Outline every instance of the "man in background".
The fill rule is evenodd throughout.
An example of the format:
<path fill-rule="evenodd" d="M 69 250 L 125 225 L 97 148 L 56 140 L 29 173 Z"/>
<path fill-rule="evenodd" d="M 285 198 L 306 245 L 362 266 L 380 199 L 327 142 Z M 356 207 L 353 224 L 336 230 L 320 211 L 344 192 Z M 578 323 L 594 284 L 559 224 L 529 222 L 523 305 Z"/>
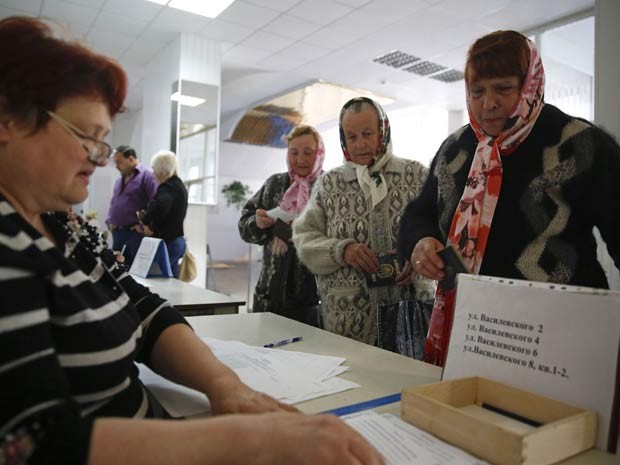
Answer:
<path fill-rule="evenodd" d="M 143 236 L 140 224 L 136 213 L 147 208 L 150 201 L 154 198 L 157 188 L 157 182 L 152 172 L 141 164 L 134 149 L 128 146 L 122 145 L 115 149 L 114 160 L 116 167 L 122 176 L 116 181 L 106 223 L 113 236 L 113 250 L 118 251 L 123 255 L 125 266 L 130 267 L 136 254 Z"/>

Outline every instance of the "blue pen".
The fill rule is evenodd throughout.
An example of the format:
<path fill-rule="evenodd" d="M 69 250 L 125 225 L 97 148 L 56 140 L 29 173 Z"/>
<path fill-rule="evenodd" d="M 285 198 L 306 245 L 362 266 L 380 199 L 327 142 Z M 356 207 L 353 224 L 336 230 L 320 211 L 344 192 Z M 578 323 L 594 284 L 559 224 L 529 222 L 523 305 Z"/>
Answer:
<path fill-rule="evenodd" d="M 285 345 L 303 340 L 303 336 L 296 336 L 298 337 L 294 337 L 266 344 L 262 347 L 269 348 L 273 348 L 283 346 Z"/>

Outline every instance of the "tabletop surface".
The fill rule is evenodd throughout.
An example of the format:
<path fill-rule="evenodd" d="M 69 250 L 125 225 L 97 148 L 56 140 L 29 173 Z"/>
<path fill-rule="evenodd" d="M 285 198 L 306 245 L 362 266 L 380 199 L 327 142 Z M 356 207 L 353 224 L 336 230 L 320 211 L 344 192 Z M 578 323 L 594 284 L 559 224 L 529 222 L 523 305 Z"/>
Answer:
<path fill-rule="evenodd" d="M 347 358 L 345 363 L 351 370 L 339 376 L 362 385 L 358 388 L 295 405 L 305 413 L 316 413 L 398 393 L 405 387 L 436 382 L 440 379 L 441 372 L 440 368 L 331 333 L 270 313 L 221 315 L 189 317 L 188 320 L 198 335 L 212 337 L 224 340 L 237 340 L 252 345 L 260 346 L 273 341 L 302 336 L 304 340 L 283 346 L 278 350 L 290 350 Z M 620 465 L 620 455 L 611 455 L 599 450 L 591 450 L 559 463 L 563 465 Z M 400 403 L 393 403 L 374 410 L 400 415 Z"/>
<path fill-rule="evenodd" d="M 156 293 L 167 300 L 172 304 L 176 306 L 202 306 L 206 307 L 213 306 L 237 306 L 244 305 L 245 301 L 207 289 L 202 288 L 173 278 L 143 278 L 133 275 L 131 276 L 139 283 L 150 288 L 152 292 Z"/>

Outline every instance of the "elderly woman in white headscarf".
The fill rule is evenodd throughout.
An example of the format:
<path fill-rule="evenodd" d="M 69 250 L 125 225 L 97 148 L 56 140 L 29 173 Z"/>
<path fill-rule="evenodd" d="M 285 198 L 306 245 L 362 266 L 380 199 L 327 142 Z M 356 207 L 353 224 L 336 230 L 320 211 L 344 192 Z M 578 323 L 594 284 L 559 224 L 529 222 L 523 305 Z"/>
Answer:
<path fill-rule="evenodd" d="M 290 240 L 291 232 L 289 223 L 301 213 L 308 201 L 312 186 L 321 173 L 324 157 L 324 145 L 319 133 L 311 126 L 302 125 L 294 128 L 287 137 L 288 144 L 287 157 L 288 172 L 272 175 L 255 195 L 244 206 L 238 225 L 241 237 L 246 242 L 263 245 L 263 266 L 255 290 L 253 308 L 254 312 L 270 311 L 314 326 L 318 326 L 318 306 L 319 300 L 315 279 L 311 272 L 299 261 L 294 245 Z"/>
<path fill-rule="evenodd" d="M 403 300 L 426 299 L 432 291 L 426 288 L 427 282 L 414 286 L 411 268 L 408 263 L 387 285 L 369 286 L 369 279 L 379 271 L 379 256 L 394 254 L 401 213 L 406 204 L 417 195 L 428 172 L 420 163 L 395 157 L 392 153 L 389 121 L 381 106 L 369 98 L 355 98 L 345 104 L 340 115 L 340 137 L 346 163 L 323 175 L 317 183 L 307 207 L 294 224 L 294 241 L 301 261 L 316 275 L 321 299 L 321 318 L 324 329 L 373 345 L 378 345 L 377 309 L 379 305 L 393 304 Z"/>

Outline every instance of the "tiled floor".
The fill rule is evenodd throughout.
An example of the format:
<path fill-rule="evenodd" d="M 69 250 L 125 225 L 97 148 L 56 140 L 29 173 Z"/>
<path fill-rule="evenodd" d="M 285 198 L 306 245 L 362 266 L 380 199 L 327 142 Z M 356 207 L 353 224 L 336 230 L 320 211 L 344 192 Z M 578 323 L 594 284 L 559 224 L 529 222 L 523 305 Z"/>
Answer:
<path fill-rule="evenodd" d="M 241 300 L 246 301 L 246 305 L 240 307 L 240 313 L 246 313 L 248 310 L 248 299 L 251 307 L 254 289 L 260 270 L 261 262 L 252 261 L 250 270 L 247 262 L 217 262 L 208 270 L 207 287 L 218 292 L 236 297 Z M 250 290 L 248 298 L 248 282 L 250 282 Z"/>

